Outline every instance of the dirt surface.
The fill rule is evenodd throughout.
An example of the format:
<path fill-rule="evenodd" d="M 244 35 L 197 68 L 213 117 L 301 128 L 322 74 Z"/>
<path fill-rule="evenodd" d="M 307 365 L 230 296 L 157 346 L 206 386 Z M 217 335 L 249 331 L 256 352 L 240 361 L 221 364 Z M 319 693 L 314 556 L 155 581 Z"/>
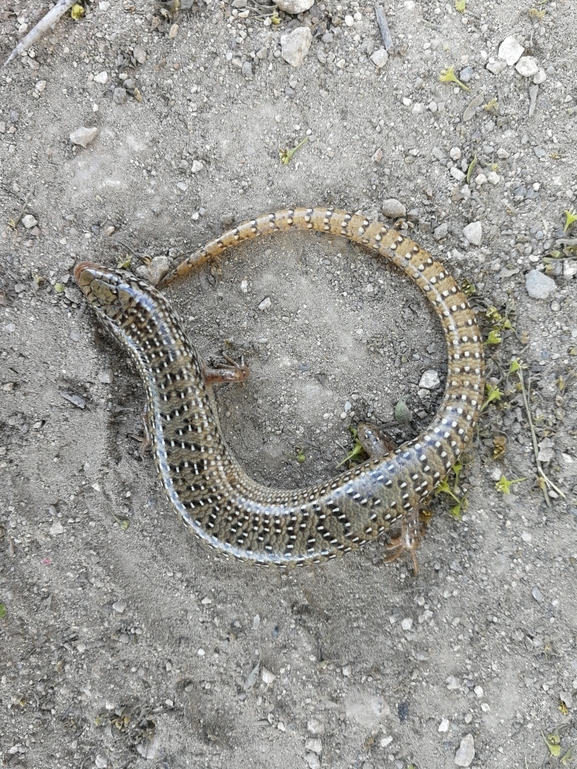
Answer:
<path fill-rule="evenodd" d="M 577 15 L 575 3 L 474 2 L 459 14 L 452 3 L 397 1 L 384 5 L 394 45 L 381 69 L 369 57 L 383 47 L 372 4 L 327 2 L 295 17 L 244 1 L 201 3 L 170 17 L 153 1 L 92 2 L 83 20 L 65 17 L 32 49 L 0 73 L 0 765 L 13 767 L 346 768 L 542 767 L 574 764 L 567 752 L 577 741 L 577 389 L 572 377 L 577 349 L 576 255 L 561 244 L 566 211 L 576 207 Z M 323 566 L 283 573 L 223 560 L 187 533 L 164 497 L 150 454 L 141 455 L 143 391 L 135 371 L 86 308 L 70 272 L 79 259 L 114 265 L 131 257 L 133 269 L 157 255 L 176 263 L 233 222 L 287 206 L 320 204 L 380 216 L 389 197 L 406 207 L 397 225 L 477 289 L 472 299 L 488 332 L 502 329 L 503 343 L 487 346 L 489 383 L 504 394 L 484 411 L 456 491 L 469 500 L 461 521 L 450 516 L 451 499 L 439 494 L 414 577 L 403 559 L 387 566 L 381 542 Z M 339 238 L 297 234 L 249 243 L 196 273 L 169 293 L 192 337 L 206 358 L 244 355 L 253 373 L 246 384 L 218 389 L 223 430 L 248 471 L 260 481 L 290 488 L 328 477 L 351 448 L 350 426 L 365 418 L 387 427 L 397 441 L 413 436 L 430 419 L 442 391 L 418 388 L 425 370 L 445 371 L 443 336 L 419 293 L 385 266 Z M 3 59 L 49 8 L 42 0 L 0 1 L 0 49 Z M 310 27 L 314 39 L 302 65 L 294 68 L 281 57 L 281 37 L 296 27 Z M 522 358 L 541 469 L 551 481 L 548 504 L 539 486 L 532 433 L 516 373 L 507 374 L 511 357 Z M 499 45 L 514 34 L 539 71 L 525 76 L 498 59 Z M 550 275 L 541 300 L 529 295 L 525 280 L 533 269 Z M 99 129 L 87 147 L 71 144 L 70 133 L 83 126 Z M 396 425 L 392 412 L 400 399 L 411 409 L 411 422 Z M 438 79 L 451 64 L 471 91 Z M 287 166 L 278 155 L 308 137 Z M 506 495 L 495 486 L 501 477 L 518 481 Z M 471 222 L 481 222 L 481 239 L 467 230 Z"/>

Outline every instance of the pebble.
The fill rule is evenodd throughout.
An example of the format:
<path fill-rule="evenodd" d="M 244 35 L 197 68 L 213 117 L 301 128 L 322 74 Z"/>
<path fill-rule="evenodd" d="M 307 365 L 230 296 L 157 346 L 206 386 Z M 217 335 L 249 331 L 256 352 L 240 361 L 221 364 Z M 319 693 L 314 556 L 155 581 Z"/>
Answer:
<path fill-rule="evenodd" d="M 496 75 L 500 74 L 507 66 L 506 62 L 500 59 L 494 60 L 492 59 L 487 63 L 486 68 L 487 70 Z"/>
<path fill-rule="evenodd" d="M 107 759 L 103 756 L 101 754 L 97 754 L 94 761 L 96 769 L 106 769 L 108 764 L 107 763 Z"/>
<path fill-rule="evenodd" d="M 38 223 L 37 219 L 31 214 L 27 214 L 22 217 L 21 221 L 23 225 L 26 229 L 31 229 L 37 225 Z"/>
<path fill-rule="evenodd" d="M 531 56 L 522 56 L 518 61 L 515 66 L 518 73 L 524 77 L 532 77 L 537 74 L 539 70 L 539 66 L 538 62 L 536 58 Z"/>
<path fill-rule="evenodd" d="M 98 129 L 95 127 L 90 128 L 84 127 L 80 127 L 71 133 L 69 137 L 72 144 L 87 147 L 95 138 L 98 133 Z"/>
<path fill-rule="evenodd" d="M 482 239 L 482 225 L 480 221 L 476 221 L 468 224 L 463 230 L 463 234 L 470 244 L 477 246 L 481 245 Z"/>
<path fill-rule="evenodd" d="M 397 199 L 392 198 L 384 200 L 382 206 L 382 214 L 388 218 L 394 219 L 406 216 L 406 207 Z"/>
<path fill-rule="evenodd" d="M 94 76 L 94 82 L 101 84 L 106 84 L 108 80 L 108 76 L 107 72 L 103 71 Z"/>
<path fill-rule="evenodd" d="M 370 55 L 370 59 L 377 68 L 380 69 L 385 66 L 388 60 L 388 54 L 385 48 L 379 48 Z"/>
<path fill-rule="evenodd" d="M 309 50 L 312 42 L 312 35 L 311 30 L 307 27 L 299 27 L 289 33 L 281 36 L 281 54 L 284 60 L 292 66 L 297 68 L 301 65 Z"/>
<path fill-rule="evenodd" d="M 245 61 L 242 65 L 241 72 L 244 77 L 248 78 L 252 77 L 253 73 L 252 65 L 250 61 Z"/>
<path fill-rule="evenodd" d="M 438 226 L 435 229 L 433 233 L 435 240 L 439 241 L 447 237 L 448 233 L 448 226 L 447 222 L 443 222 Z"/>
<path fill-rule="evenodd" d="M 554 280 L 538 270 L 531 270 L 526 277 L 526 289 L 528 294 L 531 298 L 543 300 L 547 299 L 556 289 L 556 284 Z"/>
<path fill-rule="evenodd" d="M 459 79 L 464 83 L 469 83 L 471 80 L 473 71 L 471 66 L 467 66 L 462 69 L 459 73 Z"/>
<path fill-rule="evenodd" d="M 47 82 L 46 80 L 40 80 L 35 84 L 35 88 L 36 92 L 41 93 L 45 90 Z"/>
<path fill-rule="evenodd" d="M 395 406 L 394 411 L 394 417 L 397 422 L 401 424 L 406 424 L 410 422 L 412 417 L 411 411 L 403 400 L 399 400 Z"/>
<path fill-rule="evenodd" d="M 276 675 L 271 671 L 265 667 L 261 667 L 261 678 L 263 682 L 267 685 L 271 684 L 276 680 Z"/>
<path fill-rule="evenodd" d="M 317 755 L 311 752 L 305 754 L 305 759 L 310 769 L 320 769 L 320 763 L 319 759 Z"/>
<path fill-rule="evenodd" d="M 262 300 L 260 304 L 258 305 L 258 309 L 262 311 L 266 310 L 271 307 L 271 301 L 270 297 L 266 297 L 266 298 Z"/>
<path fill-rule="evenodd" d="M 136 274 L 142 277 L 155 287 L 168 272 L 170 267 L 168 258 L 165 256 L 160 256 L 152 259 L 150 263 L 146 265 L 142 265 L 136 269 Z"/>
<path fill-rule="evenodd" d="M 318 738 L 310 738 L 306 740 L 305 745 L 305 749 L 317 754 L 320 755 L 322 751 L 322 744 L 321 740 L 317 737 Z"/>
<path fill-rule="evenodd" d="M 459 147 L 455 146 L 450 149 L 449 154 L 452 160 L 456 161 L 460 159 L 461 159 L 462 153 L 461 149 Z"/>
<path fill-rule="evenodd" d="M 423 388 L 429 390 L 433 390 L 439 387 L 440 383 L 440 378 L 438 372 L 432 369 L 424 372 L 419 382 L 419 388 Z"/>
<path fill-rule="evenodd" d="M 276 4 L 278 8 L 285 12 L 293 15 L 297 15 L 310 9 L 314 3 L 314 0 L 280 0 Z"/>
<path fill-rule="evenodd" d="M 524 47 L 520 45 L 515 36 L 507 36 L 499 46 L 498 53 L 499 58 L 504 60 L 508 66 L 513 66 L 521 57 L 524 51 Z"/>
<path fill-rule="evenodd" d="M 450 174 L 453 178 L 459 182 L 463 181 L 465 179 L 466 175 L 463 171 L 456 166 L 453 166 L 450 170 Z"/>
<path fill-rule="evenodd" d="M 543 83 L 547 79 L 547 75 L 545 71 L 541 67 L 534 76 L 533 79 L 533 83 L 538 85 Z"/>
<path fill-rule="evenodd" d="M 138 45 L 133 48 L 133 54 L 136 61 L 140 64 L 146 63 L 147 55 L 146 50 L 142 46 Z"/>
<path fill-rule="evenodd" d="M 50 533 L 52 536 L 59 535 L 63 533 L 64 533 L 64 528 L 60 522 L 59 520 L 55 520 L 50 529 Z"/>
<path fill-rule="evenodd" d="M 450 724 L 449 720 L 447 718 L 443 718 L 440 723 L 438 729 L 439 733 L 444 733 L 448 732 Z"/>
<path fill-rule="evenodd" d="M 474 740 L 473 735 L 469 733 L 462 738 L 459 748 L 456 753 L 454 761 L 457 766 L 464 767 L 469 767 L 475 756 Z"/>
<path fill-rule="evenodd" d="M 537 586 L 533 587 L 531 593 L 533 598 L 539 603 L 543 603 L 545 599 L 542 593 L 539 589 Z"/>
<path fill-rule="evenodd" d="M 113 100 L 116 104 L 120 105 L 125 103 L 127 99 L 128 95 L 126 89 L 122 87 L 116 87 L 113 92 Z"/>

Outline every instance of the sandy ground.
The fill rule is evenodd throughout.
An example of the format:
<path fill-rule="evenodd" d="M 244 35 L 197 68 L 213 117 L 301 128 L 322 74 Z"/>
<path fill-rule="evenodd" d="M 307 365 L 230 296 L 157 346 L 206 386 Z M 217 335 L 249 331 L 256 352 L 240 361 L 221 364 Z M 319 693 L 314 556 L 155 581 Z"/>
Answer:
<path fill-rule="evenodd" d="M 384 5 L 393 40 L 388 60 L 380 69 L 370 57 L 383 46 L 372 4 L 326 2 L 296 17 L 242 0 L 202 3 L 168 18 L 152 0 L 90 3 L 84 20 L 66 18 L 0 76 L 0 766 L 36 768 L 141 767 L 426 769 L 573 766 L 570 749 L 577 741 L 577 405 L 574 373 L 577 348 L 576 251 L 558 242 L 576 201 L 577 11 L 571 0 L 539 3 L 467 1 L 463 14 L 450 3 L 397 1 Z M 489 382 L 504 396 L 486 409 L 472 443 L 456 494 L 469 500 L 461 521 L 449 515 L 450 499 L 441 494 L 419 554 L 420 572 L 415 578 L 404 560 L 385 565 L 382 542 L 324 566 L 285 573 L 222 560 L 186 532 L 164 498 L 150 454 L 141 455 L 143 390 L 122 352 L 97 325 L 70 276 L 74 263 L 87 259 L 113 266 L 131 256 L 133 268 L 158 255 L 176 263 L 231 223 L 290 205 L 331 206 L 378 216 L 390 197 L 407 209 L 398 225 L 476 289 L 472 299 L 488 334 L 498 323 L 488 306 L 510 320 L 501 344 L 487 346 Z M 352 445 L 349 427 L 368 417 L 401 440 L 414 435 L 433 414 L 441 390 L 426 397 L 418 385 L 424 370 L 446 370 L 443 337 L 423 299 L 402 277 L 336 237 L 294 235 L 247 244 L 191 276 L 169 294 L 204 356 L 245 355 L 252 372 L 247 384 L 218 390 L 223 430 L 248 471 L 261 481 L 290 488 L 331 476 Z M 3 59 L 49 7 L 40 0 L 0 0 L 0 49 Z M 539 486 L 530 426 L 516 374 L 507 374 L 511 357 L 522 358 L 541 465 L 551 483 L 548 505 Z M 281 56 L 281 37 L 298 26 L 312 29 L 312 44 L 301 66 L 293 68 Z M 499 45 L 511 35 L 525 48 L 525 74 L 498 59 Z M 525 279 L 533 269 L 548 273 L 543 300 L 529 296 Z M 83 126 L 99 129 L 86 148 L 70 143 L 70 133 Z M 411 410 L 412 422 L 394 425 L 393 408 L 402 398 Z M 471 91 L 438 79 L 451 64 Z M 462 233 L 472 221 L 482 224 L 480 244 Z M 307 138 L 286 166 L 278 153 Z M 501 476 L 518 481 L 505 495 L 495 485 Z"/>

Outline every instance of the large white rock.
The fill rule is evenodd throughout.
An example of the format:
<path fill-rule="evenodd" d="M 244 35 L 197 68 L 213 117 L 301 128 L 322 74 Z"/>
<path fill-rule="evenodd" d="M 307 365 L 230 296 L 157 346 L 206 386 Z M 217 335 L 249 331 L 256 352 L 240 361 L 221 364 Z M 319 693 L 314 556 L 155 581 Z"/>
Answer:
<path fill-rule="evenodd" d="M 309 50 L 312 42 L 312 33 L 308 27 L 299 27 L 289 33 L 281 36 L 281 54 L 284 60 L 296 68 L 301 65 Z"/>
<path fill-rule="evenodd" d="M 509 36 L 503 40 L 499 47 L 498 56 L 505 61 L 508 66 L 512 66 L 517 62 L 524 52 L 524 48 L 517 40 L 514 36 Z"/>
<path fill-rule="evenodd" d="M 311 8 L 314 3 L 314 0 L 277 0 L 276 5 L 283 11 L 290 14 L 297 15 L 306 11 Z"/>

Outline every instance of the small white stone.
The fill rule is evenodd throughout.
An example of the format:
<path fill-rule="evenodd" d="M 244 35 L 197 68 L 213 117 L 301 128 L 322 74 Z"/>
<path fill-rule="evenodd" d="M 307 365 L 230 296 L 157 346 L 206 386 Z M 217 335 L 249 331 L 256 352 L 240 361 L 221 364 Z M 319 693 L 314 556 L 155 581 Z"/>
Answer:
<path fill-rule="evenodd" d="M 463 230 L 463 233 L 465 237 L 472 245 L 479 246 L 482 240 L 482 225 L 480 221 L 470 222 Z"/>
<path fill-rule="evenodd" d="M 280 0 L 275 4 L 283 11 L 293 15 L 297 15 L 306 11 L 311 8 L 314 3 L 314 0 Z"/>
<path fill-rule="evenodd" d="M 70 133 L 69 137 L 72 144 L 87 147 L 94 139 L 98 133 L 98 129 L 94 127 L 89 128 L 85 127 L 81 127 Z"/>
<path fill-rule="evenodd" d="M 539 70 L 539 66 L 538 62 L 536 58 L 531 56 L 522 56 L 516 64 L 515 67 L 518 73 L 524 77 L 532 77 L 536 75 Z"/>
<path fill-rule="evenodd" d="M 533 83 L 538 85 L 543 83 L 548 78 L 544 69 L 540 68 L 534 76 L 533 79 Z"/>
<path fill-rule="evenodd" d="M 307 27 L 298 27 L 291 32 L 281 36 L 281 55 L 285 61 L 295 68 L 300 66 L 308 53 L 312 42 L 312 35 L 311 30 Z"/>
<path fill-rule="evenodd" d="M 204 169 L 204 164 L 202 161 L 198 160 L 193 160 L 191 167 L 191 172 L 195 174 L 199 172 Z"/>
<path fill-rule="evenodd" d="M 524 542 L 528 543 L 532 541 L 532 535 L 529 531 L 524 531 L 521 533 L 521 537 Z"/>
<path fill-rule="evenodd" d="M 438 730 L 441 733 L 445 733 L 448 731 L 450 724 L 449 720 L 445 718 L 443 718 L 439 725 Z"/>
<path fill-rule="evenodd" d="M 401 623 L 402 630 L 409 631 L 412 629 L 413 622 L 412 618 L 404 618 Z"/>
<path fill-rule="evenodd" d="M 305 743 L 305 749 L 313 752 L 320 756 L 322 750 L 322 741 L 318 738 L 308 738 Z"/>
<path fill-rule="evenodd" d="M 486 65 L 486 69 L 493 74 L 497 75 L 501 73 L 507 66 L 506 62 L 500 59 L 495 60 L 491 59 Z"/>
<path fill-rule="evenodd" d="M 23 226 L 27 229 L 31 229 L 37 225 L 38 223 L 37 219 L 31 214 L 25 214 L 21 219 Z"/>
<path fill-rule="evenodd" d="M 258 305 L 258 309 L 262 311 L 266 310 L 271 307 L 271 301 L 270 297 L 266 297 L 266 298 L 262 300 L 260 304 Z"/>
<path fill-rule="evenodd" d="M 240 288 L 241 292 L 245 293 L 245 295 L 248 291 L 248 281 L 245 279 L 243 279 L 240 284 Z"/>
<path fill-rule="evenodd" d="M 464 767 L 469 767 L 475 756 L 474 740 L 473 735 L 469 733 L 470 734 L 465 735 L 461 741 L 460 746 L 456 753 L 454 761 L 457 766 Z"/>
<path fill-rule="evenodd" d="M 266 685 L 270 685 L 274 682 L 276 678 L 275 674 L 265 667 L 261 667 L 261 679 Z"/>
<path fill-rule="evenodd" d="M 94 81 L 100 84 L 106 84 L 108 80 L 108 75 L 106 71 L 103 71 L 94 76 Z"/>
<path fill-rule="evenodd" d="M 491 184 L 496 185 L 500 182 L 501 178 L 498 173 L 494 171 L 490 171 L 487 175 L 487 179 Z"/>
<path fill-rule="evenodd" d="M 388 60 L 388 54 L 385 48 L 379 48 L 370 55 L 370 59 L 377 68 L 380 69 L 385 66 Z"/>
<path fill-rule="evenodd" d="M 481 173 L 475 177 L 475 184 L 479 187 L 487 183 L 487 178 L 485 174 Z"/>
<path fill-rule="evenodd" d="M 456 166 L 453 166 L 450 170 L 450 174 L 455 180 L 459 182 L 463 181 L 466 177 L 466 174 L 460 169 Z"/>
<path fill-rule="evenodd" d="M 114 611 L 120 614 L 124 613 L 126 606 L 124 602 L 119 600 L 113 603 L 112 607 Z"/>
<path fill-rule="evenodd" d="M 50 533 L 52 536 L 59 535 L 63 533 L 64 533 L 64 528 L 59 520 L 55 520 L 50 529 Z"/>
<path fill-rule="evenodd" d="M 440 383 L 439 375 L 437 371 L 432 369 L 424 372 L 419 382 L 419 387 L 428 390 L 433 390 L 439 387 Z"/>
<path fill-rule="evenodd" d="M 42 93 L 45 90 L 47 82 L 46 80 L 39 80 L 35 85 L 35 89 L 38 93 Z"/>
<path fill-rule="evenodd" d="M 354 18 L 350 15 L 345 15 L 344 21 L 346 26 L 351 27 L 354 25 Z"/>
<path fill-rule="evenodd" d="M 462 152 L 460 148 L 456 146 L 455 146 L 450 149 L 449 154 L 452 160 L 456 161 L 460 159 L 462 155 Z"/>
<path fill-rule="evenodd" d="M 514 36 L 509 36 L 503 40 L 499 47 L 498 54 L 499 58 L 504 60 L 508 66 L 514 65 L 521 57 L 524 51 L 524 47 L 520 45 L 520 44 Z"/>

